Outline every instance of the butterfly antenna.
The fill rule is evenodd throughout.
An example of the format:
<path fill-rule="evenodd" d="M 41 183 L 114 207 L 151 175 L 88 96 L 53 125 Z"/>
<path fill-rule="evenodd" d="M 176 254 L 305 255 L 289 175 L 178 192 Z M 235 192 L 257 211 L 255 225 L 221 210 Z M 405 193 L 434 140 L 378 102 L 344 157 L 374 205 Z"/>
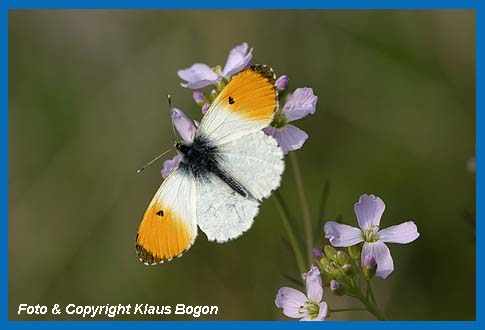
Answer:
<path fill-rule="evenodd" d="M 157 156 L 146 164 L 137 170 L 137 172 L 138 174 L 142 172 L 145 168 L 151 165 L 157 161 L 169 152 L 173 150 L 174 149 L 169 149 Z"/>
<path fill-rule="evenodd" d="M 167 96 L 169 112 L 170 114 L 172 109 L 171 102 L 171 96 L 169 93 Z M 175 127 L 172 119 L 171 121 L 172 127 L 174 139 L 176 140 L 177 136 L 175 131 Z"/>

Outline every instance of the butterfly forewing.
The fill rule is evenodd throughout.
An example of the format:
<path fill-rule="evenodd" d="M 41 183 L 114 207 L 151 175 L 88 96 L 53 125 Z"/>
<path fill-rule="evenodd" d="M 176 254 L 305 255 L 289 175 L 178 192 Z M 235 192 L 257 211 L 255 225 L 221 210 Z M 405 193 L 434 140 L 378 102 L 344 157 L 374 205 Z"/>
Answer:
<path fill-rule="evenodd" d="M 262 129 L 270 124 L 277 106 L 277 91 L 275 85 L 275 76 L 271 68 L 263 65 L 256 65 L 248 68 L 236 75 L 220 93 L 211 105 L 203 119 L 196 135 L 204 135 L 217 145 L 233 141 L 243 136 Z"/>
<path fill-rule="evenodd" d="M 192 245 L 197 235 L 196 210 L 196 179 L 189 173 L 177 167 L 172 173 L 161 185 L 148 207 L 140 224 L 136 241 L 136 249 L 140 260 L 146 264 L 156 264 L 180 255 Z"/>

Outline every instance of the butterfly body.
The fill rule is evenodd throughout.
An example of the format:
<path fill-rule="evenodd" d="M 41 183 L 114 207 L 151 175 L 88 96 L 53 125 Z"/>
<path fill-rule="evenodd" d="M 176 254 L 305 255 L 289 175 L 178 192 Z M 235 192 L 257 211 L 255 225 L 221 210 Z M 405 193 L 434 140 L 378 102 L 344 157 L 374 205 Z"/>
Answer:
<path fill-rule="evenodd" d="M 221 243 L 238 237 L 250 228 L 258 212 L 261 200 L 268 197 L 279 185 L 284 168 L 283 152 L 274 139 L 261 131 L 271 122 L 277 103 L 277 94 L 273 72 L 269 67 L 257 65 L 249 68 L 236 75 L 220 93 L 209 108 L 192 138 L 175 144 L 182 159 L 162 184 L 152 200 L 141 222 L 137 237 L 137 252 L 140 260 L 146 264 L 156 264 L 180 255 L 192 245 L 197 235 L 197 226 L 203 231 L 209 240 Z"/>
<path fill-rule="evenodd" d="M 187 173 L 190 173 L 199 180 L 206 179 L 211 175 L 215 175 L 219 178 L 232 189 L 239 194 L 245 197 L 249 195 L 246 189 L 222 169 L 220 164 L 223 162 L 223 155 L 219 152 L 217 147 L 212 145 L 208 139 L 202 135 L 195 138 L 191 144 L 187 144 L 180 142 L 176 144 L 176 148 L 183 156 L 180 162 L 179 166 L 181 170 Z"/>

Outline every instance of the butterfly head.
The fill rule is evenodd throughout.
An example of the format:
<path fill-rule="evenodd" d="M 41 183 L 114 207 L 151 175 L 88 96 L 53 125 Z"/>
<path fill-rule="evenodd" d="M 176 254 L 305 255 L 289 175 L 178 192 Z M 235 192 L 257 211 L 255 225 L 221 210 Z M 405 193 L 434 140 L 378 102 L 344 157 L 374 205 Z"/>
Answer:
<path fill-rule="evenodd" d="M 179 141 L 181 140 L 175 142 L 174 146 L 180 153 L 186 155 L 189 150 L 190 149 L 188 145 L 183 141 Z"/>

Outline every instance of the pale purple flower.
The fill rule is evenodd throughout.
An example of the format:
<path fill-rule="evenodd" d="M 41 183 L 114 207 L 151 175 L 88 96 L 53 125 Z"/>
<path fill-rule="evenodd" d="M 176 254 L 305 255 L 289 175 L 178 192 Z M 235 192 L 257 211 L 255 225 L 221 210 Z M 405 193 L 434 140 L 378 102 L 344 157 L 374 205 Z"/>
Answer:
<path fill-rule="evenodd" d="M 278 91 L 282 91 L 287 89 L 289 83 L 289 79 L 286 75 L 282 75 L 276 80 L 275 85 Z"/>
<path fill-rule="evenodd" d="M 174 158 L 167 160 L 164 162 L 163 167 L 161 171 L 161 174 L 164 180 L 168 176 L 173 169 L 174 168 L 177 166 L 181 159 L 181 155 L 179 154 L 177 154 Z"/>
<path fill-rule="evenodd" d="M 202 113 L 203 113 L 205 114 L 209 108 L 210 106 L 210 104 L 206 103 L 202 106 Z"/>
<path fill-rule="evenodd" d="M 275 299 L 275 303 L 277 307 L 283 309 L 283 314 L 291 318 L 298 318 L 302 321 L 323 321 L 327 315 L 328 309 L 326 302 L 322 301 L 323 297 L 323 293 L 322 282 L 319 269 L 313 265 L 309 272 L 302 275 L 306 283 L 306 296 L 302 291 L 287 287 L 280 288 Z"/>
<path fill-rule="evenodd" d="M 385 243 L 393 243 L 406 244 L 411 242 L 418 238 L 419 234 L 416 226 L 414 222 L 410 221 L 381 230 L 379 230 L 380 220 L 385 208 L 385 204 L 380 198 L 373 195 L 364 194 L 359 198 L 359 202 L 354 205 L 354 208 L 360 229 L 348 225 L 340 224 L 333 222 L 327 222 L 324 227 L 325 235 L 333 246 L 338 247 L 346 247 L 355 245 L 364 241 L 361 257 L 362 264 L 364 263 L 366 256 L 373 257 L 377 265 L 376 276 L 386 278 L 394 269 L 393 259 L 388 248 Z"/>
<path fill-rule="evenodd" d="M 300 149 L 308 137 L 308 135 L 302 130 L 288 123 L 306 116 L 315 113 L 318 97 L 314 95 L 312 88 L 297 88 L 294 93 L 288 96 L 287 101 L 281 110 L 276 113 L 270 126 L 264 129 L 265 133 L 274 137 L 285 154 L 286 154 L 290 151 Z"/>
<path fill-rule="evenodd" d="M 334 280 L 331 280 L 330 283 L 330 288 L 333 292 L 334 291 L 338 290 L 340 285 L 339 285 L 338 281 Z"/>
<path fill-rule="evenodd" d="M 184 141 L 184 142 L 189 144 L 193 142 L 194 137 L 196 129 L 198 125 L 198 121 L 193 121 L 185 115 L 185 113 L 179 109 L 173 107 L 172 112 L 172 121 L 177 131 Z M 173 168 L 177 166 L 181 159 L 181 155 L 179 154 L 173 158 L 165 161 L 161 173 L 164 179 L 169 175 Z"/>
<path fill-rule="evenodd" d="M 363 259 L 362 266 L 365 268 L 370 269 L 374 269 L 377 265 L 377 264 L 375 260 L 372 256 L 368 255 L 365 255 Z"/>
<path fill-rule="evenodd" d="M 323 252 L 318 249 L 314 248 L 312 250 L 312 254 L 315 259 L 320 258 L 324 256 Z"/>
<path fill-rule="evenodd" d="M 250 62 L 252 58 L 252 48 L 248 50 L 248 46 L 246 42 L 242 44 L 237 46 L 232 49 L 227 59 L 226 63 L 222 72 L 222 76 L 227 78 L 243 70 L 248 67 Z"/>
<path fill-rule="evenodd" d="M 172 121 L 179 134 L 183 140 L 187 143 L 192 143 L 195 135 L 196 127 L 193 121 L 189 118 L 179 109 L 173 107 L 172 112 Z"/>
<path fill-rule="evenodd" d="M 205 87 L 214 84 L 219 80 L 220 80 L 220 76 L 213 71 L 208 65 L 201 63 L 195 63 L 189 68 L 177 71 L 178 76 L 182 79 L 188 81 L 185 83 L 181 83 L 182 87 L 193 89 L 197 89 Z"/>
<path fill-rule="evenodd" d="M 218 70 L 214 70 L 206 64 L 201 63 L 197 63 L 186 69 L 177 71 L 178 76 L 182 79 L 186 81 L 186 83 L 180 83 L 184 88 L 197 89 L 215 84 L 220 80 L 224 78 L 228 78 L 246 68 L 249 64 L 252 58 L 252 49 L 248 49 L 247 43 L 244 43 L 233 48 L 230 52 L 225 65 L 222 71 Z"/>
<path fill-rule="evenodd" d="M 206 102 L 206 99 L 204 95 L 201 91 L 197 90 L 193 92 L 193 98 L 195 102 L 196 103 L 200 105 Z"/>

